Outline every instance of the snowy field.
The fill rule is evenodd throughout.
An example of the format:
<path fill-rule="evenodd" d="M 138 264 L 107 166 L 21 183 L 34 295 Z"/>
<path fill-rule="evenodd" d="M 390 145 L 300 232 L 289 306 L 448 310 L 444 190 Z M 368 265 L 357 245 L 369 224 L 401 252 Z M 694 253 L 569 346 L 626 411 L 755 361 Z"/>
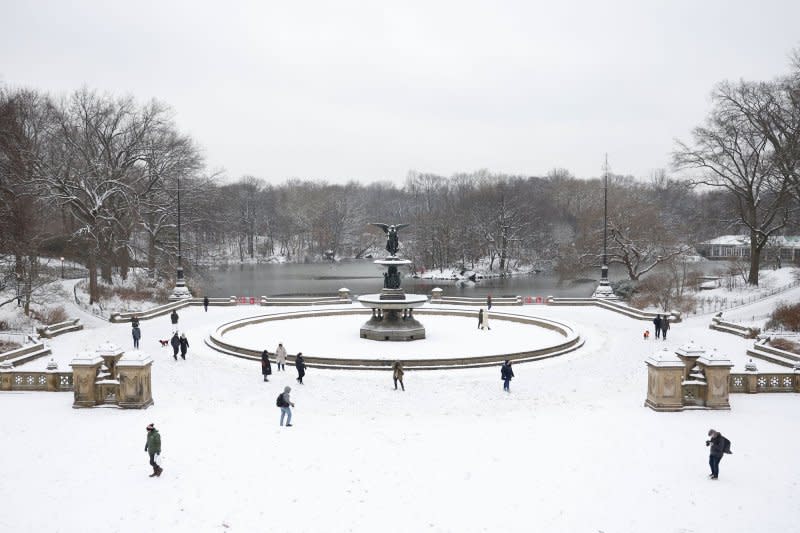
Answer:
<path fill-rule="evenodd" d="M 191 342 L 187 361 L 176 361 L 156 342 L 171 332 L 168 316 L 142 322 L 142 349 L 153 355 L 154 406 L 144 411 L 71 409 L 71 393 L 0 393 L 0 404 L 5 430 L 0 443 L 1 501 L 0 531 L 124 532 L 383 531 L 709 532 L 796 531 L 800 509 L 800 457 L 791 451 L 800 434 L 797 422 L 800 398 L 795 394 L 731 395 L 732 410 L 657 413 L 643 407 L 647 384 L 644 358 L 663 347 L 673 350 L 692 340 L 731 358 L 741 370 L 750 341 L 708 329 L 708 315 L 674 325 L 667 341 L 641 340 L 649 324 L 595 308 L 528 306 L 512 310 L 572 323 L 587 340 L 577 352 L 539 362 L 516 365 L 510 395 L 502 392 L 499 368 L 406 372 L 406 393 L 393 390 L 389 372 L 309 370 L 303 386 L 295 385 L 293 367 L 263 383 L 258 363 L 225 356 L 206 348 L 202 338 L 219 323 L 265 311 L 260 307 L 183 309 L 179 326 Z M 130 324 L 111 325 L 86 316 L 87 330 L 54 339 L 51 344 L 62 370 L 77 350 L 92 349 L 107 340 L 130 347 Z M 706 433 L 712 426 L 731 439 L 734 454 L 723 458 L 718 482 L 708 480 Z M 165 471 L 161 478 L 150 479 L 144 427 L 152 421 L 161 431 Z M 327 332 L 315 329 L 289 343 L 288 330 L 264 333 L 263 343 L 271 349 L 282 339 L 290 352 L 304 351 Z M 293 386 L 294 428 L 279 428 L 275 398 L 285 385 Z M 518 336 L 494 323 L 486 335 L 500 346 Z M 473 329 L 468 322 L 451 332 L 456 342 Z M 782 296 L 797 301 L 800 290 Z M 761 371 L 777 368 L 758 361 Z M 331 350 L 346 344 L 331 341 Z"/>

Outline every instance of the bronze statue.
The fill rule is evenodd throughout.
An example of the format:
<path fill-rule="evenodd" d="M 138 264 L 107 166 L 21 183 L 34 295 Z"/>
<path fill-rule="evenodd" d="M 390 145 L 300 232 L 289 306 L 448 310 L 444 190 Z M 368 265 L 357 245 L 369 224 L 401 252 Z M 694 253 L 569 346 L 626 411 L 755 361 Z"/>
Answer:
<path fill-rule="evenodd" d="M 410 224 L 392 224 L 392 225 L 381 223 L 371 223 L 371 225 L 381 228 L 387 235 L 387 239 L 386 250 L 389 252 L 390 256 L 396 256 L 397 252 L 399 249 L 399 239 L 398 241 L 397 231 L 409 225 Z"/>

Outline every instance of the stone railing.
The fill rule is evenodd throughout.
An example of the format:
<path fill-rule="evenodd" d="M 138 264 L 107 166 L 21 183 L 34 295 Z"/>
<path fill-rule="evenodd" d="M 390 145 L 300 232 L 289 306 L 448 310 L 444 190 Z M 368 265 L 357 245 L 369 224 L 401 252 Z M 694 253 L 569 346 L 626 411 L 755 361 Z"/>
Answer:
<path fill-rule="evenodd" d="M 28 372 L 16 370 L 0 369 L 0 391 L 36 391 L 67 392 L 73 390 L 73 376 L 72 372 L 47 371 L 34 371 Z"/>
<path fill-rule="evenodd" d="M 37 343 L 28 345 L 0 354 L 0 361 L 3 367 L 9 368 L 21 365 L 45 356 L 51 353 L 51 350 L 42 343 Z"/>
<path fill-rule="evenodd" d="M 430 303 L 435 304 L 461 305 L 483 307 L 487 307 L 487 299 L 483 297 L 444 296 L 441 289 L 437 288 L 432 290 Z M 523 300 L 521 296 L 512 296 L 510 297 L 492 297 L 492 306 L 519 306 L 523 305 Z"/>
<path fill-rule="evenodd" d="M 734 334 L 746 338 L 756 338 L 760 332 L 760 328 L 746 326 L 732 322 L 727 321 L 718 316 L 712 317 L 712 322 L 709 327 L 711 329 Z"/>
<path fill-rule="evenodd" d="M 800 363 L 800 355 L 773 347 L 766 344 L 767 339 L 755 342 L 754 346 L 746 351 L 748 355 L 786 367 L 793 368 Z"/>
<path fill-rule="evenodd" d="M 110 322 L 115 323 L 130 322 L 134 315 L 140 320 L 146 320 L 170 314 L 173 310 L 177 310 L 192 305 L 203 305 L 203 298 L 190 298 L 168 303 L 142 311 L 119 312 L 113 313 L 109 319 Z M 238 304 L 235 295 L 228 298 L 209 298 L 209 306 L 234 306 Z"/>
<path fill-rule="evenodd" d="M 761 393 L 790 392 L 800 393 L 800 372 L 785 373 L 752 372 L 742 373 L 730 374 L 729 379 L 729 389 L 731 393 Z"/>
<path fill-rule="evenodd" d="M 79 317 L 74 319 L 36 328 L 38 335 L 43 338 L 51 338 L 68 332 L 82 330 L 83 326 L 80 322 Z"/>
<path fill-rule="evenodd" d="M 336 296 L 314 296 L 304 297 L 300 296 L 294 297 L 276 297 L 262 296 L 260 300 L 260 305 L 265 306 L 312 306 L 325 305 L 348 304 L 353 303 L 349 297 L 343 298 Z"/>
<path fill-rule="evenodd" d="M 645 311 L 614 301 L 600 298 L 560 298 L 549 296 L 546 301 L 547 305 L 562 306 L 597 306 L 639 320 L 651 321 L 659 314 L 663 316 L 666 313 L 661 313 Z M 676 311 L 672 311 L 668 314 L 670 323 L 678 323 L 682 321 L 681 313 Z"/>

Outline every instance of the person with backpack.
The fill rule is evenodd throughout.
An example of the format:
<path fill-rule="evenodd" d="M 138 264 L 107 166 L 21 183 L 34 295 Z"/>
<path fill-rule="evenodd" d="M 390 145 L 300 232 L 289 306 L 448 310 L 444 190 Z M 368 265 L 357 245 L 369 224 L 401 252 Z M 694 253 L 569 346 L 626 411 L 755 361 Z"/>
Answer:
<path fill-rule="evenodd" d="M 706 447 L 710 446 L 709 464 L 711 470 L 710 479 L 718 479 L 719 471 L 719 464 L 724 454 L 732 454 L 730 441 L 717 431 L 711 428 L 708 433 L 710 439 L 706 441 Z"/>
<path fill-rule="evenodd" d="M 268 376 L 271 375 L 271 363 L 270 363 L 267 350 L 266 349 L 261 353 L 262 373 L 264 382 L 268 382 Z"/>
<path fill-rule="evenodd" d="M 399 361 L 395 361 L 392 366 L 393 372 L 394 389 L 397 390 L 397 385 L 399 380 L 399 382 L 403 392 L 404 388 L 403 378 L 404 372 L 402 363 Z"/>
<path fill-rule="evenodd" d="M 506 360 L 501 367 L 501 378 L 504 382 L 503 386 L 503 390 L 510 393 L 510 381 L 514 376 L 511 362 L 508 360 Z"/>
<path fill-rule="evenodd" d="M 298 353 L 295 359 L 295 364 L 298 374 L 298 376 L 296 380 L 299 384 L 303 385 L 303 378 L 305 374 L 306 365 L 303 357 L 302 352 L 298 352 Z"/>
<path fill-rule="evenodd" d="M 296 406 L 290 399 L 291 388 L 287 385 L 282 393 L 278 396 L 275 404 L 281 409 L 280 426 L 284 426 L 284 418 L 288 416 L 286 425 L 288 428 L 292 426 L 291 422 L 292 414 L 291 407 Z"/>
<path fill-rule="evenodd" d="M 655 336 L 656 339 L 660 338 L 661 326 L 661 315 L 657 314 L 655 318 L 653 320 Z"/>

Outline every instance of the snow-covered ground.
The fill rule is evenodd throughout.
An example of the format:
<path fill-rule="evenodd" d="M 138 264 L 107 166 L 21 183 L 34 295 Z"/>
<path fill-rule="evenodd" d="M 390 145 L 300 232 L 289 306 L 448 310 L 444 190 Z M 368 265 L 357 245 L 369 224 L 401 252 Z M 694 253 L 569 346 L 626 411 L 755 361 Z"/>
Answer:
<path fill-rule="evenodd" d="M 790 445 L 800 437 L 796 419 L 800 398 L 795 394 L 732 395 L 732 410 L 657 413 L 643 407 L 647 384 L 645 358 L 659 348 L 676 349 L 691 340 L 732 358 L 740 370 L 750 341 L 708 329 L 709 317 L 697 317 L 673 326 L 667 341 L 642 340 L 642 331 L 653 325 L 600 309 L 536 306 L 503 309 L 569 322 L 587 339 L 579 351 L 540 362 L 516 365 L 510 394 L 502 393 L 499 368 L 406 372 L 406 392 L 394 391 L 389 372 L 309 370 L 303 386 L 295 385 L 293 367 L 263 383 L 258 363 L 221 355 L 204 346 L 203 336 L 222 322 L 266 311 L 262 308 L 245 306 L 234 308 L 184 308 L 179 325 L 191 342 L 187 361 L 172 361 L 171 352 L 156 343 L 172 331 L 168 316 L 142 322 L 142 348 L 153 356 L 154 406 L 146 410 L 71 409 L 71 393 L 0 393 L 0 408 L 5 429 L 0 445 L 1 531 L 201 531 L 466 531 L 709 532 L 794 531 L 800 514 L 800 459 Z M 130 347 L 130 325 L 91 321 L 86 330 L 56 338 L 50 344 L 63 369 L 77 350 L 90 349 L 107 340 Z M 258 333 L 263 344 L 272 348 L 282 339 L 292 353 L 327 337 L 331 352 L 352 342 L 333 334 L 353 325 L 322 324 L 289 339 L 290 330 Z M 720 480 L 708 481 L 706 433 L 711 426 L 732 440 L 733 454 L 722 460 Z M 164 476 L 152 480 L 144 449 L 146 425 L 153 421 L 162 433 Z M 293 386 L 294 428 L 279 428 L 275 397 L 287 385 Z M 520 333 L 494 327 L 484 334 L 502 346 Z M 464 333 L 460 326 L 450 332 L 455 346 Z M 757 362 L 761 370 L 774 369 L 766 363 Z"/>

